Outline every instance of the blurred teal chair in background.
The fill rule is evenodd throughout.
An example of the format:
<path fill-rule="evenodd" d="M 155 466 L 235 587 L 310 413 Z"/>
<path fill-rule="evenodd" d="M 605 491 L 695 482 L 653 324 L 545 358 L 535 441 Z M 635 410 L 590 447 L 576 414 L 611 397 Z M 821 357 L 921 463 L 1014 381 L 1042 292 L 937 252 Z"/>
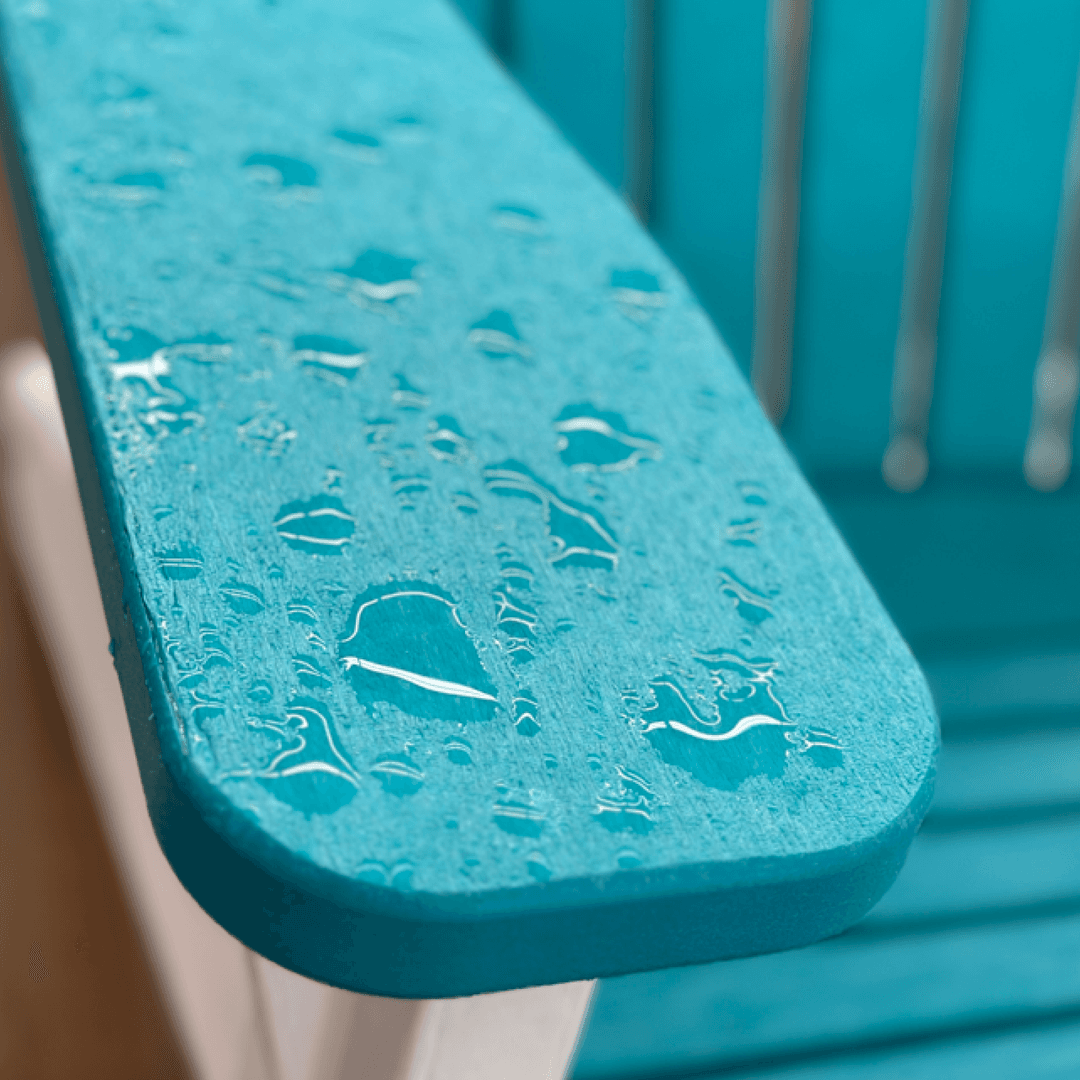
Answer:
<path fill-rule="evenodd" d="M 604 982 L 576 1072 L 582 1078 L 649 1076 L 1067 1077 L 1080 1071 L 1080 490 L 1073 472 L 1079 285 L 1076 84 L 1080 47 L 1080 8 L 1054 0 L 863 4 L 850 0 L 766 4 L 681 0 L 602 0 L 586 5 L 545 0 L 460 2 L 526 88 L 609 182 L 623 190 L 695 289 L 928 674 L 941 715 L 944 746 L 936 799 L 898 884 L 863 923 L 838 940 L 789 955 Z"/>

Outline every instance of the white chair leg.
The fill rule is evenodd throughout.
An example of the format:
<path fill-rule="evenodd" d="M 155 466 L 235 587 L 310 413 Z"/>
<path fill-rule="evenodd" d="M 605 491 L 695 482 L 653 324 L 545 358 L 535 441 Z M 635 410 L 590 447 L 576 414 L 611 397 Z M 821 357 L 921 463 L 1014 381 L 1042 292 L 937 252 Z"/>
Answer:
<path fill-rule="evenodd" d="M 109 638 L 49 361 L 37 343 L 25 343 L 0 356 L 0 496 L 14 558 L 100 819 L 159 986 L 193 1073 L 200 1080 L 561 1080 L 570 1065 L 595 984 L 578 983 L 432 1002 L 367 997 L 312 982 L 253 954 L 210 919 L 182 887 L 159 849 L 146 809 L 119 684 L 108 656 Z"/>

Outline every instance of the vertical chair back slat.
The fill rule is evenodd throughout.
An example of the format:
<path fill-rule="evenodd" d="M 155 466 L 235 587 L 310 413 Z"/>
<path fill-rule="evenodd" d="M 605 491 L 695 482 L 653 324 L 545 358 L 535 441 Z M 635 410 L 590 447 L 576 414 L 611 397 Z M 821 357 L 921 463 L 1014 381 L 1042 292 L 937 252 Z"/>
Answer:
<path fill-rule="evenodd" d="M 626 80 L 624 194 L 641 223 L 647 224 L 652 216 L 654 144 L 655 22 L 655 0 L 627 0 L 626 45 L 625 62 Z"/>
<path fill-rule="evenodd" d="M 937 327 L 954 144 L 968 12 L 968 0 L 931 0 L 922 81 L 918 143 L 915 161 L 914 178 L 892 392 L 890 438 L 881 467 L 887 484 L 900 491 L 911 491 L 922 485 L 928 469 L 926 443 L 936 355 Z"/>
<path fill-rule="evenodd" d="M 814 9 L 814 31 L 809 63 L 803 163 L 791 404 L 782 430 L 786 441 L 810 475 L 856 471 L 875 481 L 888 437 L 890 386 L 902 288 L 905 240 L 908 228 L 926 17 L 925 1 L 873 6 L 851 0 L 819 0 Z"/>
<path fill-rule="evenodd" d="M 1057 490 L 1068 478 L 1072 463 L 1072 431 L 1080 378 L 1077 352 L 1080 335 L 1080 82 L 1079 78 L 1074 100 L 1068 153 L 1064 173 L 1042 347 L 1034 378 L 1032 423 L 1024 458 L 1025 477 L 1034 488 L 1046 491 Z"/>
<path fill-rule="evenodd" d="M 787 411 L 790 393 L 803 133 L 806 92 L 806 79 L 811 29 L 811 0 L 771 0 L 768 23 L 766 106 L 758 216 L 752 382 L 767 416 L 779 426 Z"/>
<path fill-rule="evenodd" d="M 928 443 L 935 473 L 956 475 L 996 474 L 1019 479 L 1031 418 L 1032 369 L 1039 354 L 1046 313 L 1056 228 L 1080 45 L 1080 6 L 1055 0 L 1021 6 L 996 0 L 972 5 L 957 133 L 938 339 L 938 365 Z"/>

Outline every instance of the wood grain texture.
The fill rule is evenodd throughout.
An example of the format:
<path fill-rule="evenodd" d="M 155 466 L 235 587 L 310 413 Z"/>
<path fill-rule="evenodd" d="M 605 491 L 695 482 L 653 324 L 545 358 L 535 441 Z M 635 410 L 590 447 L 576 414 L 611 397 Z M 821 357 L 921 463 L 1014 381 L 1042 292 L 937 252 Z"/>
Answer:
<path fill-rule="evenodd" d="M 30 200 L 23 204 L 54 365 L 150 809 L 164 849 L 187 888 L 229 930 L 285 967 L 354 989 L 408 996 L 450 995 L 763 952 L 836 933 L 866 911 L 893 878 L 929 797 L 937 730 L 923 677 L 679 277 L 617 199 L 572 154 L 441 3 L 325 5 L 190 7 L 166 23 L 148 7 L 90 16 L 79 4 L 3 11 L 4 54 Z"/>

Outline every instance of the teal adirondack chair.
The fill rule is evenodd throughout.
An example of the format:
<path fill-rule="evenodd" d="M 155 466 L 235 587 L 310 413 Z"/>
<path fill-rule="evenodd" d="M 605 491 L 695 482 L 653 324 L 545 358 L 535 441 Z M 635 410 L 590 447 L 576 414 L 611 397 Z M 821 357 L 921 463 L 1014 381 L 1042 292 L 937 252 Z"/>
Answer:
<path fill-rule="evenodd" d="M 978 159 L 967 86 L 1002 46 L 1021 56 L 1024 39 L 997 8 L 970 20 L 952 207 L 967 199 L 977 240 L 988 206 L 1011 208 L 1018 251 L 985 286 L 981 305 L 951 298 L 970 279 L 947 249 L 940 368 L 964 421 L 926 437 L 927 354 L 903 350 L 891 393 L 902 294 L 913 330 L 933 329 L 937 293 L 916 273 L 943 243 L 940 138 L 915 158 L 920 78 L 946 132 L 966 21 L 946 5 L 926 36 L 921 5 L 874 13 L 834 6 L 776 8 L 766 113 L 766 12 L 752 5 L 595 3 L 578 10 L 529 2 L 472 11 L 522 82 L 648 222 L 699 293 L 784 433 L 931 676 L 946 718 L 945 781 L 907 871 L 873 915 L 840 940 L 778 957 L 730 961 L 831 936 L 856 921 L 890 884 L 929 796 L 935 726 L 918 672 L 668 262 L 498 76 L 440 5 L 417 3 L 405 13 L 273 5 L 230 13 L 136 8 L 91 20 L 74 5 L 4 11 L 10 156 L 26 173 L 22 210 L 151 813 L 163 846 L 184 884 L 229 932 L 287 967 L 357 991 L 428 998 L 660 968 L 602 984 L 575 1075 L 623 1077 L 801 1070 L 800 1075 L 930 1075 L 1074 1063 L 1067 820 L 1076 579 L 1069 555 L 1070 484 L 1051 497 L 1021 487 L 1019 461 L 1044 488 L 1062 472 L 1027 434 L 1076 66 L 1067 26 L 1030 41 L 1062 55 L 1031 69 L 1048 108 L 1023 161 L 1055 177 L 1044 199 L 1002 199 L 1007 183 Z M 1023 394 L 948 360 L 1023 351 Z M 992 92 L 1019 95 L 1020 76 L 981 95 L 987 125 L 1003 115 Z M 1060 433 L 1064 409 L 1036 403 L 1036 433 Z M 984 416 L 1022 400 L 1024 419 L 1002 427 Z M 623 102 L 633 138 L 623 183 Z M 1029 341 L 1018 295 L 1039 315 Z M 977 1045 L 940 1040 L 987 1030 Z M 805 137 L 800 89 L 809 57 Z M 945 386 L 932 416 L 951 415 Z M 1018 265 L 1040 286 L 1016 286 Z"/>
<path fill-rule="evenodd" d="M 788 955 L 604 982 L 578 1064 L 578 1076 L 737 1075 L 1067 1077 L 1080 1068 L 1075 952 L 1080 874 L 1076 826 L 1080 704 L 1080 501 L 1071 464 L 1077 380 L 1076 101 L 1080 14 L 1068 3 L 862 4 L 823 0 L 812 6 L 755 4 L 693 2 L 575 5 L 518 1 L 500 14 L 507 65 L 601 173 L 647 211 L 649 226 L 695 288 L 929 676 L 942 719 L 944 746 L 935 802 L 898 883 L 864 922 L 839 940 Z M 909 457 L 886 454 L 909 435 Z M 490 9 L 467 9 L 482 29 Z M 650 56 L 631 51 L 638 42 L 652 42 Z"/>

